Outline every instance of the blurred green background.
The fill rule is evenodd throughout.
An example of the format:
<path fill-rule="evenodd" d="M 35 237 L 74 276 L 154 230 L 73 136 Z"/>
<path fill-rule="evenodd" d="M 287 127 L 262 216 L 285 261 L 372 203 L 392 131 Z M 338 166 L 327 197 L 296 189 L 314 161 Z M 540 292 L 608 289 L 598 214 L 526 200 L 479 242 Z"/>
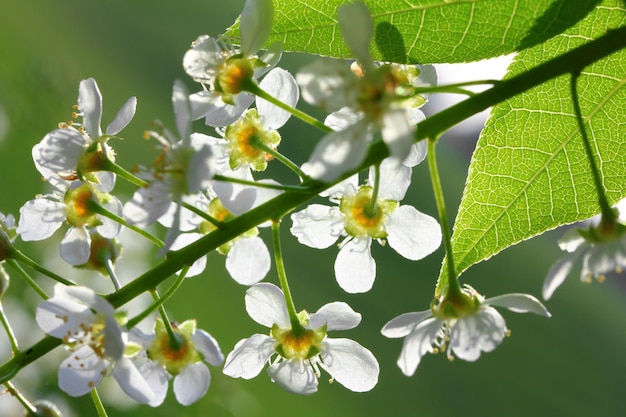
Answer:
<path fill-rule="evenodd" d="M 129 406 L 119 394 L 103 395 L 110 416 L 226 416 L 241 417 L 398 416 L 626 416 L 625 391 L 626 362 L 622 357 L 626 344 L 626 314 L 623 277 L 614 277 L 603 285 L 581 285 L 573 275 L 546 305 L 553 315 L 552 319 L 502 312 L 513 334 L 495 352 L 484 354 L 478 362 L 449 361 L 442 355 L 425 357 L 413 378 L 404 377 L 395 364 L 402 342 L 383 338 L 378 331 L 390 319 L 404 312 L 422 310 L 429 306 L 443 250 L 420 262 L 408 262 L 387 247 L 373 247 L 379 270 L 372 292 L 348 296 L 336 286 L 332 266 L 337 248 L 319 251 L 301 246 L 287 231 L 291 221 L 286 220 L 284 235 L 286 265 L 297 307 L 313 312 L 326 303 L 342 299 L 363 315 L 363 323 L 355 330 L 330 335 L 353 338 L 374 352 L 381 365 L 380 381 L 372 393 L 353 393 L 321 376 L 319 392 L 309 398 L 288 394 L 272 383 L 265 373 L 250 381 L 229 379 L 217 368 L 212 368 L 213 381 L 206 397 L 191 407 L 181 407 L 170 394 L 163 407 Z M 48 192 L 31 162 L 30 148 L 61 121 L 68 121 L 81 79 L 95 77 L 104 96 L 104 126 L 129 96 L 138 96 L 137 117 L 123 133 L 125 140 L 112 143 L 122 165 L 149 164 L 154 156 L 141 134 L 156 117 L 173 127 L 170 97 L 173 80 L 180 77 L 193 91 L 198 87 L 182 71 L 181 59 L 191 42 L 200 34 L 219 35 L 234 21 L 243 6 L 243 0 L 227 2 L 190 0 L 149 2 L 121 0 L 85 1 L 3 0 L 0 11 L 0 212 L 17 214 L 22 204 L 38 193 Z M 196 317 L 200 326 L 216 337 L 226 355 L 240 338 L 267 331 L 248 317 L 243 307 L 244 289 L 227 276 L 223 257 L 211 253 L 207 273 L 187 281 L 168 305 L 172 319 L 180 321 Z M 487 296 L 519 291 L 539 295 L 545 273 L 560 254 L 555 243 L 561 232 L 554 232 L 516 246 L 468 271 L 461 278 Z M 64 354 L 59 348 L 54 357 L 41 359 L 23 370 L 14 383 L 31 398 L 50 398 L 58 402 L 69 416 L 95 416 L 89 397 L 72 399 L 59 392 L 54 371 Z M 451 216 L 459 203 L 469 158 L 455 150 L 453 137 L 446 138 L 440 145 L 441 168 Z M 38 300 L 14 277 L 5 308 L 14 320 L 24 348 L 41 336 L 32 317 L 23 317 L 8 307 L 32 311 Z M 297 162 L 304 162 L 316 139 L 315 132 L 292 120 L 282 131 L 281 151 Z M 434 216 L 435 211 L 426 165 L 415 168 L 414 184 L 405 201 Z M 57 267 L 59 231 L 52 242 L 19 244 L 26 252 Z M 0 416 L 21 416 L 16 400 L 0 396 Z M 293 71 L 311 58 L 287 53 L 281 64 Z M 97 282 L 107 288 L 104 279 L 88 272 L 79 272 L 85 282 Z M 133 188 L 117 181 L 121 200 L 126 201 Z M 0 359 L 5 360 L 11 355 L 2 333 Z M 272 167 L 267 175 L 285 176 L 285 171 Z M 148 263 L 155 254 L 150 250 L 141 250 Z M 274 268 L 266 280 L 277 283 Z M 127 281 L 139 273 L 139 269 L 122 278 Z M 200 122 L 195 129 L 210 133 Z M 49 289 L 46 277 L 37 277 Z M 270 243 L 267 229 L 261 235 Z"/>

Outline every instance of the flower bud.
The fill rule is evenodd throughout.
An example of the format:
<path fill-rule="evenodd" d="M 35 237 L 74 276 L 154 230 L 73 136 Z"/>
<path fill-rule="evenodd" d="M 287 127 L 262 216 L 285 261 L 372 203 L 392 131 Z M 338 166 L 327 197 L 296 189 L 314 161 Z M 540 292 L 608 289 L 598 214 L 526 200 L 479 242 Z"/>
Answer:
<path fill-rule="evenodd" d="M 33 403 L 36 411 L 32 414 L 27 410 L 24 415 L 26 417 L 32 417 L 33 415 L 38 417 L 62 417 L 60 410 L 52 402 L 45 400 L 41 400 Z"/>

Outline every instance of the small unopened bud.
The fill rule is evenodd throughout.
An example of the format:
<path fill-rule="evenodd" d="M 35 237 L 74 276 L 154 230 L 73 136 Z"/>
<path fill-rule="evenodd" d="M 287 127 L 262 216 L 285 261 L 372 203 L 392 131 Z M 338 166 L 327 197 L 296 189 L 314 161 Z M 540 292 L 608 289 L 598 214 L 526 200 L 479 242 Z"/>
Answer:
<path fill-rule="evenodd" d="M 38 417 L 62 417 L 60 410 L 52 402 L 45 400 L 42 400 L 32 403 L 36 410 L 34 414 L 30 413 L 30 411 L 26 411 L 24 415 L 26 417 L 32 417 L 33 415 Z"/>

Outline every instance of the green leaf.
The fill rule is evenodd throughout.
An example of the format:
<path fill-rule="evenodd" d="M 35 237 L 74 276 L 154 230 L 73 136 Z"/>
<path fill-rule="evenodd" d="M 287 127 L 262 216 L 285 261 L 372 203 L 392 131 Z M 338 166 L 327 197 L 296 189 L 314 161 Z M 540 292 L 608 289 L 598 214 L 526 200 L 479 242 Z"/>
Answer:
<path fill-rule="evenodd" d="M 453 248 L 455 264 L 460 272 L 514 244 L 561 225 L 571 223 L 591 217 L 599 212 L 598 198 L 574 114 L 570 90 L 570 76 L 563 76 L 541 85 L 494 107 L 479 140 L 470 165 L 468 178 L 454 227 Z M 582 110 L 609 201 L 613 204 L 626 195 L 626 50 L 622 50 L 583 70 L 578 86 Z M 626 24 L 626 10 L 619 0 L 608 0 L 573 28 L 544 44 L 520 53 L 510 67 L 507 77 L 513 76 L 601 35 L 609 28 L 614 28 Z M 447 277 L 443 267 L 439 289 L 446 285 Z"/>
<path fill-rule="evenodd" d="M 471 0 L 465 1 L 443 0 L 365 0 L 373 17 L 375 33 L 371 49 L 376 60 L 404 63 L 445 63 L 473 61 L 506 54 L 536 45 L 560 33 L 580 20 L 598 4 L 599 0 L 576 0 L 574 8 L 571 0 Z M 337 19 L 337 8 L 347 0 L 309 0 L 305 1 L 274 0 L 275 14 L 271 37 L 266 45 L 280 40 L 288 51 L 304 52 L 341 58 L 351 58 L 351 54 L 343 41 Z M 237 21 L 225 34 L 237 40 L 240 35 Z"/>

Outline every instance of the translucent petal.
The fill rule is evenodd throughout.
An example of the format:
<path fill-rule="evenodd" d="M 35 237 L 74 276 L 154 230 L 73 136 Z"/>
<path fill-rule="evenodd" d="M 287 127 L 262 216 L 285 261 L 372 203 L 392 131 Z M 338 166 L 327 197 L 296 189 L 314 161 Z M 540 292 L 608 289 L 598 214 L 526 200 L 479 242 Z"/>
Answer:
<path fill-rule="evenodd" d="M 319 59 L 304 67 L 296 74 L 296 79 L 301 88 L 301 93 L 304 100 L 311 104 L 316 105 L 329 112 L 335 111 L 347 106 L 355 106 L 358 92 L 358 87 L 359 79 L 350 69 L 349 65 L 344 60 L 326 59 Z"/>
<path fill-rule="evenodd" d="M 45 332 L 56 338 L 62 338 L 68 334 L 68 332 L 73 332 L 82 323 L 92 318 L 93 314 L 89 308 L 83 304 L 69 298 L 57 297 L 55 296 L 39 304 L 36 310 L 36 321 L 40 328 Z"/>
<path fill-rule="evenodd" d="M 543 304 L 533 296 L 528 294 L 514 293 L 512 294 L 506 294 L 486 299 L 483 303 L 487 305 L 503 307 L 515 312 L 522 313 L 531 312 L 546 317 L 550 317 L 551 315 Z"/>
<path fill-rule="evenodd" d="M 141 403 L 149 403 L 153 400 L 154 395 L 150 386 L 146 381 L 135 365 L 133 361 L 127 358 L 122 358 L 117 361 L 112 373 L 113 376 L 123 391 L 131 398 Z"/>
<path fill-rule="evenodd" d="M 240 284 L 245 285 L 251 285 L 256 283 L 263 279 L 267 274 L 271 265 L 271 260 L 269 252 L 263 240 L 257 236 L 251 237 L 241 237 L 235 240 L 227 255 L 226 262 L 226 268 L 233 279 Z"/>
<path fill-rule="evenodd" d="M 385 225 L 388 234 L 387 239 L 390 246 L 397 252 L 404 257 L 411 260 L 418 260 L 423 258 L 435 251 L 440 246 L 442 238 L 441 229 L 437 221 L 433 218 L 420 212 L 411 206 L 408 205 L 399 207 L 390 214 Z"/>
<path fill-rule="evenodd" d="M 337 281 L 340 287 L 349 293 L 361 293 L 369 291 L 372 287 L 376 276 L 376 264 L 370 252 L 371 240 L 369 237 L 364 239 L 354 239 L 346 243 L 339 252 L 334 265 L 334 268 Z"/>
<path fill-rule="evenodd" d="M 216 170 L 216 162 L 211 147 L 205 144 L 201 149 L 196 151 L 192 156 L 187 171 L 187 183 L 188 193 L 193 194 L 206 190 L 211 186 L 212 180 Z"/>
<path fill-rule="evenodd" d="M 186 406 L 192 404 L 197 401 L 205 395 L 209 387 L 211 378 L 209 370 L 205 364 L 201 362 L 197 362 L 186 366 L 174 379 L 173 388 L 177 401 L 181 404 Z"/>
<path fill-rule="evenodd" d="M 333 207 L 316 204 L 311 204 L 303 210 L 292 214 L 291 217 L 292 222 L 291 233 L 297 238 L 300 243 L 313 248 L 321 249 L 329 247 L 337 241 L 344 231 L 344 218 L 338 207 Z"/>
<path fill-rule="evenodd" d="M 32 148 L 32 156 L 36 167 L 43 177 L 47 179 L 60 173 L 71 172 L 76 170 L 78 163 L 84 152 L 87 142 L 84 136 L 77 130 L 72 127 L 57 129 L 45 135 L 43 139 L 36 145 Z"/>
<path fill-rule="evenodd" d="M 133 195 L 132 199 L 125 203 L 123 210 L 124 217 L 131 223 L 140 227 L 145 227 L 153 223 L 164 214 L 167 212 L 172 201 L 172 196 L 168 186 L 164 183 L 159 181 L 151 183 L 148 187 L 138 189 Z"/>
<path fill-rule="evenodd" d="M 177 128 L 180 138 L 183 142 L 184 146 L 190 146 L 190 141 L 189 136 L 191 133 L 191 109 L 188 97 L 189 95 L 186 87 L 183 82 L 177 79 L 174 83 L 172 95 L 172 100 Z"/>
<path fill-rule="evenodd" d="M 258 323 L 270 328 L 275 324 L 282 328 L 290 328 L 290 322 L 282 290 L 270 283 L 259 283 L 252 286 L 246 291 L 245 300 L 246 309 L 251 318 Z"/>
<path fill-rule="evenodd" d="M 64 286 L 58 283 L 55 287 L 55 297 L 71 297 L 98 313 L 107 316 L 112 316 L 114 312 L 114 309 L 110 303 L 102 297 L 98 295 L 90 288 L 82 286 Z"/>
<path fill-rule="evenodd" d="M 96 139 L 103 135 L 100 127 L 102 112 L 102 97 L 97 84 L 93 77 L 80 82 L 79 87 L 78 106 L 83 115 L 83 126 L 88 134 L 92 139 Z"/>
<path fill-rule="evenodd" d="M 187 51 L 183 58 L 183 68 L 192 78 L 206 82 L 212 82 L 219 68 L 223 63 L 226 58 L 222 54 L 221 48 L 215 39 L 207 35 L 201 35 L 192 43 L 192 48 Z"/>
<path fill-rule="evenodd" d="M 354 328 L 361 322 L 361 314 L 356 312 L 347 304 L 343 302 L 333 302 L 323 306 L 315 313 L 310 316 L 309 323 L 309 328 L 316 329 L 326 325 L 328 331 L 337 330 L 346 330 Z"/>
<path fill-rule="evenodd" d="M 414 142 L 413 140 L 415 131 L 414 127 L 410 125 L 407 119 L 407 115 L 404 109 L 397 109 L 385 113 L 383 117 L 382 138 L 388 148 L 390 153 L 390 157 L 395 159 L 400 163 L 404 161 L 409 155 Z"/>
<path fill-rule="evenodd" d="M 162 404 L 167 394 L 170 376 L 165 370 L 163 366 L 153 361 L 148 361 L 139 368 L 139 370 L 145 380 L 148 384 L 153 394 L 152 400 L 147 404 L 153 407 L 157 407 Z"/>
<path fill-rule="evenodd" d="M 92 350 L 89 346 L 83 346 L 74 352 L 59 365 L 58 380 L 59 388 L 71 396 L 76 397 L 84 395 L 89 392 L 100 383 L 107 371 L 105 371 L 107 363 L 99 358 Z"/>
<path fill-rule="evenodd" d="M 60 244 L 60 252 L 61 258 L 70 264 L 75 266 L 84 264 L 88 262 L 91 252 L 91 238 L 89 233 L 85 227 L 70 227 Z"/>
<path fill-rule="evenodd" d="M 544 300 L 548 300 L 552 296 L 554 292 L 564 281 L 569 274 L 574 264 L 584 251 L 582 250 L 577 250 L 576 252 L 568 253 L 555 263 L 551 267 L 544 281 L 542 291 L 542 296 Z"/>
<path fill-rule="evenodd" d="M 378 198 L 382 200 L 390 200 L 399 201 L 403 199 L 411 182 L 412 169 L 391 158 L 385 158 L 380 165 L 380 178 Z M 374 185 L 376 180 L 375 167 L 370 167 L 369 174 L 369 183 Z"/>
<path fill-rule="evenodd" d="M 320 365 L 338 382 L 352 391 L 357 392 L 365 392 L 370 390 L 378 383 L 379 369 L 379 365 L 373 354 L 368 350 L 355 341 L 348 339 L 337 339 L 327 338 L 323 343 L 320 355 L 322 361 Z"/>
<path fill-rule="evenodd" d="M 299 97 L 299 90 L 295 80 L 289 72 L 280 68 L 275 68 L 268 73 L 260 83 L 260 87 L 271 95 L 287 105 L 291 107 L 295 107 Z M 276 130 L 283 126 L 291 116 L 291 113 L 285 111 L 263 99 L 257 98 L 256 101 L 259 117 L 265 129 L 272 130 Z"/>
<path fill-rule="evenodd" d="M 66 207 L 64 203 L 50 200 L 46 198 L 39 198 L 26 202 L 20 209 L 20 217 L 16 231 L 24 241 L 36 241 L 45 239 L 51 236 L 59 228 L 66 218 Z"/>
<path fill-rule="evenodd" d="M 387 322 L 381 330 L 382 335 L 389 338 L 397 338 L 404 337 L 411 333 L 416 327 L 420 323 L 426 319 L 432 317 L 432 310 L 429 309 L 424 311 L 405 313 Z"/>
<path fill-rule="evenodd" d="M 121 224 L 104 216 L 98 215 L 98 219 L 103 223 L 97 227 L 97 230 L 100 235 L 105 238 L 112 239 L 116 237 L 120 232 L 122 227 Z M 123 207 L 120 201 L 116 197 L 112 197 L 109 201 L 103 204 L 104 208 L 110 212 L 120 217 L 124 216 L 123 215 Z"/>
<path fill-rule="evenodd" d="M 240 377 L 246 379 L 250 379 L 256 377 L 261 371 L 270 357 L 275 351 L 274 347 L 275 343 L 274 339 L 266 335 L 256 334 L 249 338 L 239 341 L 231 352 L 227 356 L 223 370 L 224 374 L 234 378 Z"/>
<path fill-rule="evenodd" d="M 337 13 L 342 36 L 356 60 L 360 63 L 368 70 L 372 68 L 374 64 L 371 56 L 369 52 L 369 48 L 373 33 L 373 22 L 369 11 L 365 4 L 359 1 L 351 3 L 346 3 L 338 8 Z"/>
<path fill-rule="evenodd" d="M 222 364 L 224 360 L 224 357 L 216 340 L 207 332 L 198 328 L 192 337 L 196 349 L 203 355 L 205 361 L 214 366 L 218 366 Z"/>
<path fill-rule="evenodd" d="M 241 42 L 241 46 L 244 56 L 251 56 L 261 49 L 268 38 L 270 33 L 273 20 L 274 11 L 273 7 L 272 0 L 247 0 L 242 11 L 240 20 Z"/>
<path fill-rule="evenodd" d="M 437 339 L 443 324 L 440 320 L 433 318 L 429 318 L 419 323 L 415 329 L 405 338 L 400 356 L 397 361 L 398 366 L 406 376 L 412 376 L 415 372 L 422 358 L 427 353 L 433 353 L 433 344 Z"/>
<path fill-rule="evenodd" d="M 106 134 L 112 136 L 117 134 L 127 126 L 133 118 L 136 111 L 137 100 L 136 97 L 130 97 L 124 104 L 120 109 L 111 123 L 107 126 L 105 130 Z"/>
<path fill-rule="evenodd" d="M 449 347 L 458 358 L 468 361 L 474 361 L 478 359 L 482 352 L 491 352 L 501 343 L 505 336 L 506 332 L 506 324 L 502 316 L 494 308 L 484 305 L 475 313 L 461 318 L 455 321 L 451 329 Z"/>
<path fill-rule="evenodd" d="M 299 359 L 294 359 L 290 360 L 284 360 L 278 363 L 275 363 L 269 367 L 267 371 L 272 380 L 282 388 L 289 392 L 297 394 L 308 395 L 315 393 L 317 391 L 318 381 L 311 366 Z"/>

